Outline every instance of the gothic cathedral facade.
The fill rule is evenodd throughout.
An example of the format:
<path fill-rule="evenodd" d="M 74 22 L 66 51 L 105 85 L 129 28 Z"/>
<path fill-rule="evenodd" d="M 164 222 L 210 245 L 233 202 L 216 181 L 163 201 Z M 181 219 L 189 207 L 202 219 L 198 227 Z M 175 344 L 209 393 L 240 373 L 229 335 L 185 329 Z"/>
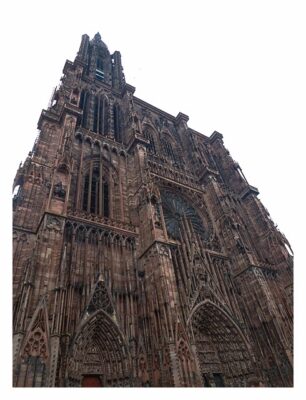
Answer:
<path fill-rule="evenodd" d="M 17 172 L 14 183 L 13 216 L 13 387 L 80 387 L 84 386 L 165 387 L 246 387 L 250 386 L 285 387 L 293 386 L 293 259 L 289 243 L 273 222 L 258 197 L 258 190 L 247 182 L 237 162 L 233 160 L 224 145 L 222 135 L 215 131 L 208 137 L 188 127 L 188 116 L 181 112 L 175 117 L 134 96 L 135 88 L 125 82 L 120 52 L 111 53 L 97 33 L 92 40 L 85 34 L 74 62 L 66 60 L 60 85 L 55 91 L 50 106 L 42 112 L 38 123 L 39 133 L 32 150 Z"/>

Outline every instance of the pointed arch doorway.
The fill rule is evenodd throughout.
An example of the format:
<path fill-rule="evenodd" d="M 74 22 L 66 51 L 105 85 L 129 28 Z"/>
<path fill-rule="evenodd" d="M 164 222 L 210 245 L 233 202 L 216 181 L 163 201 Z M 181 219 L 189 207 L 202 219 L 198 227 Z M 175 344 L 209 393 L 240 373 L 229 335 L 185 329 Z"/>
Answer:
<path fill-rule="evenodd" d="M 243 387 L 248 386 L 249 381 L 254 375 L 254 366 L 249 344 L 244 335 L 239 327 L 226 311 L 210 300 L 206 299 L 194 307 L 189 318 L 188 323 L 191 329 L 196 350 L 197 358 L 203 385 L 207 387 Z"/>
<path fill-rule="evenodd" d="M 123 336 L 117 324 L 107 313 L 102 310 L 98 310 L 90 315 L 85 316 L 71 344 L 68 359 L 68 364 L 66 380 L 67 386 L 74 387 L 113 387 L 132 386 L 129 353 Z"/>

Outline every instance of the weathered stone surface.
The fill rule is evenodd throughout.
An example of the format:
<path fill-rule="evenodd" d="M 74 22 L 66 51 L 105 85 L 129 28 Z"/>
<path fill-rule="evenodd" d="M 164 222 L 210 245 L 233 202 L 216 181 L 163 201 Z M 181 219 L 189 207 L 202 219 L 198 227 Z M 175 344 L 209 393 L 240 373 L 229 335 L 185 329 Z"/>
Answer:
<path fill-rule="evenodd" d="M 292 274 L 293 262 L 289 243 L 276 227 L 258 197 L 258 190 L 249 184 L 223 144 L 223 137 L 218 131 L 207 137 L 187 127 L 188 116 L 180 113 L 175 117 L 135 97 L 133 87 L 125 83 L 119 51 L 111 54 L 98 33 L 92 40 L 85 34 L 74 62 L 66 61 L 61 85 L 56 91 L 50 108 L 43 111 L 39 120 L 40 133 L 32 151 L 17 172 L 14 184 L 20 186 L 13 203 L 14 211 L 13 229 L 14 355 L 13 382 L 14 386 L 194 386 L 293 386 Z"/>

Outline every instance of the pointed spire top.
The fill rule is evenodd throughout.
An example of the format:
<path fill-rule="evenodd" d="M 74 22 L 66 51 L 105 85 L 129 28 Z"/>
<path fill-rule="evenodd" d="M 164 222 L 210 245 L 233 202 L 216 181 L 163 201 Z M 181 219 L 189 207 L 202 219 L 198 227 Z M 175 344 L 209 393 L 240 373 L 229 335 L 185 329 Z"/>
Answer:
<path fill-rule="evenodd" d="M 99 32 L 97 32 L 94 37 L 94 39 L 96 42 L 100 42 L 101 40 L 101 36 Z"/>
<path fill-rule="evenodd" d="M 108 49 L 105 43 L 102 41 L 101 36 L 99 32 L 97 32 L 94 37 L 92 41 L 94 43 L 103 47 L 105 47 L 108 51 Z"/>

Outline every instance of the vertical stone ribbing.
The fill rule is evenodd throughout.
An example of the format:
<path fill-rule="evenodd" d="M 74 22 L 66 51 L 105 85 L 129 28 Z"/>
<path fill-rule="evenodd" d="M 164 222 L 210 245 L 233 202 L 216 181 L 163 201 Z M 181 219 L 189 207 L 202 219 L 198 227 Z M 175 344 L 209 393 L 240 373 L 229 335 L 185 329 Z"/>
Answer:
<path fill-rule="evenodd" d="M 111 53 L 97 33 L 92 40 L 84 34 L 75 62 L 66 61 L 61 85 L 56 89 L 51 106 L 42 112 L 38 125 L 40 131 L 33 149 L 18 170 L 14 182 L 19 188 L 14 199 L 13 278 L 13 386 L 79 386 L 90 384 L 109 386 L 292 386 L 293 332 L 292 322 L 293 258 L 289 242 L 275 225 L 258 197 L 258 190 L 249 184 L 238 163 L 233 160 L 224 145 L 222 135 L 215 131 L 209 138 L 187 127 L 188 116 L 180 113 L 175 117 L 135 97 L 135 88 L 125 83 L 120 52 Z"/>

